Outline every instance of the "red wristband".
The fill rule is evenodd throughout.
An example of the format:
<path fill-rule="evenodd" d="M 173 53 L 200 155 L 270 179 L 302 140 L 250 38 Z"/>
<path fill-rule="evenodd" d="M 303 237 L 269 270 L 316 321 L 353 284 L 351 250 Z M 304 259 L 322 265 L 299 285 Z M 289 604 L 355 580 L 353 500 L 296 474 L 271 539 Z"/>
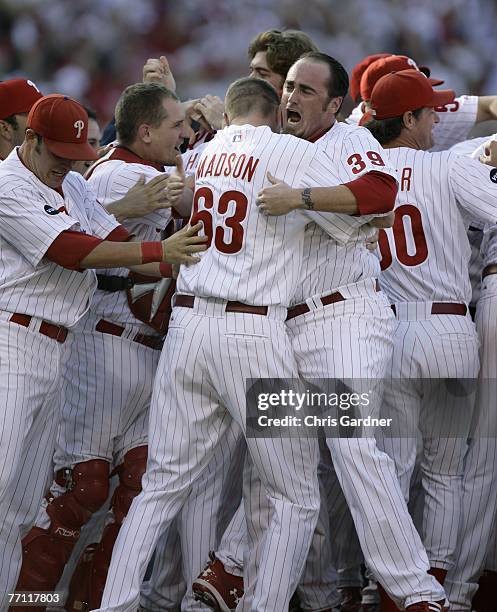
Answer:
<path fill-rule="evenodd" d="M 171 264 L 170 264 L 163 262 L 159 264 L 159 270 L 161 277 L 167 278 L 171 278 L 173 277 Z"/>
<path fill-rule="evenodd" d="M 163 258 L 163 250 L 161 241 L 154 242 L 141 242 L 142 264 L 150 263 L 155 262 L 162 262 Z"/>

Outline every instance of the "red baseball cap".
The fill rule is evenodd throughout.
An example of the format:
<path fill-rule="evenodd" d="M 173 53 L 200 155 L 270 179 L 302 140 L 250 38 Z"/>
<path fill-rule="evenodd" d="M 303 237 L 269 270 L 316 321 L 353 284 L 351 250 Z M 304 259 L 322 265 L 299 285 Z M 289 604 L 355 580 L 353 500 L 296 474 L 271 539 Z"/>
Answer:
<path fill-rule="evenodd" d="M 410 69 L 392 73 L 382 76 L 374 86 L 369 103 L 371 113 L 375 119 L 381 120 L 401 116 L 405 112 L 427 107 L 441 106 L 453 102 L 456 93 L 452 90 L 434 90 L 428 78 L 418 70 Z"/>
<path fill-rule="evenodd" d="M 74 100 L 64 95 L 54 94 L 43 97 L 36 102 L 28 115 L 27 126 L 43 137 L 48 149 L 55 155 L 67 159 L 84 161 L 97 159 L 96 151 L 87 143 L 88 123 L 88 115 L 83 106 Z"/>
<path fill-rule="evenodd" d="M 16 114 L 28 113 L 31 109 L 34 103 L 42 97 L 42 94 L 32 81 L 24 79 L 14 79 L 0 82 L 0 119 L 4 119 Z"/>
<path fill-rule="evenodd" d="M 400 55 L 390 55 L 390 56 L 379 59 L 370 64 L 361 77 L 360 86 L 360 93 L 363 100 L 369 100 L 374 86 L 381 77 L 391 72 L 395 72 L 413 69 L 420 70 L 414 60 L 406 56 Z M 437 79 L 429 79 L 430 85 L 441 85 L 444 81 Z"/>
<path fill-rule="evenodd" d="M 350 89 L 350 94 L 355 103 L 360 93 L 360 84 L 361 78 L 363 74 L 370 64 L 383 57 L 387 57 L 391 55 L 390 53 L 380 53 L 367 56 L 357 64 L 354 67 L 351 72 L 350 83 L 349 85 Z"/>

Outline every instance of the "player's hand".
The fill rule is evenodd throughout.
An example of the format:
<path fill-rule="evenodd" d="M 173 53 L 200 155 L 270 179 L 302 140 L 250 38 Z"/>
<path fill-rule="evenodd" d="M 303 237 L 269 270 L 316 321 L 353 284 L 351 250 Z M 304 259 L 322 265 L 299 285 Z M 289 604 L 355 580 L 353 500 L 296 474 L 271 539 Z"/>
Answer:
<path fill-rule="evenodd" d="M 145 176 L 141 175 L 136 183 L 123 198 L 112 203 L 106 206 L 107 211 L 115 216 L 118 221 L 122 221 L 126 219 L 142 217 L 158 209 L 172 206 L 167 196 L 168 176 L 164 173 L 155 177 L 147 183 L 145 183 Z"/>
<path fill-rule="evenodd" d="M 224 117 L 224 102 L 217 96 L 207 95 L 199 100 L 194 106 L 192 118 L 199 122 L 205 129 L 214 130 L 219 130 L 223 127 Z"/>
<path fill-rule="evenodd" d="M 261 213 L 270 216 L 279 216 L 284 215 L 300 207 L 302 203 L 301 194 L 301 190 L 292 188 L 282 181 L 274 177 L 267 171 L 267 178 L 272 185 L 263 189 L 257 196 L 256 203 Z"/>
<path fill-rule="evenodd" d="M 389 228 L 393 226 L 395 219 L 395 215 L 394 211 L 391 211 L 385 215 L 376 217 L 372 219 L 369 223 L 372 227 L 377 228 Z"/>
<path fill-rule="evenodd" d="M 379 240 L 379 229 L 375 229 L 372 233 L 368 235 L 365 241 L 366 247 L 369 251 L 373 252 L 377 249 Z"/>
<path fill-rule="evenodd" d="M 203 228 L 200 222 L 191 227 L 187 226 L 180 230 L 167 239 L 162 241 L 163 255 L 163 261 L 172 264 L 191 264 L 199 262 L 200 258 L 194 256 L 195 253 L 204 252 L 207 248 L 208 237 L 204 236 L 198 236 L 198 232 Z"/>
<path fill-rule="evenodd" d="M 106 144 L 108 145 L 101 146 L 98 148 L 97 155 L 99 159 L 108 153 L 111 149 L 115 148 L 115 144 L 113 142 L 111 143 Z"/>
<path fill-rule="evenodd" d="M 162 84 L 172 92 L 176 92 L 176 83 L 167 59 L 164 55 L 159 58 L 148 58 L 143 68 L 143 82 L 147 83 L 152 82 L 157 82 Z"/>
<path fill-rule="evenodd" d="M 169 206 L 174 206 L 178 203 L 182 196 L 184 191 L 186 178 L 184 170 L 182 156 L 178 153 L 176 156 L 176 169 L 169 177 L 167 184 L 167 188 L 166 192 Z"/>
<path fill-rule="evenodd" d="M 497 140 L 491 140 L 486 142 L 484 146 L 484 153 L 480 156 L 479 160 L 483 163 L 490 166 L 497 167 Z"/>

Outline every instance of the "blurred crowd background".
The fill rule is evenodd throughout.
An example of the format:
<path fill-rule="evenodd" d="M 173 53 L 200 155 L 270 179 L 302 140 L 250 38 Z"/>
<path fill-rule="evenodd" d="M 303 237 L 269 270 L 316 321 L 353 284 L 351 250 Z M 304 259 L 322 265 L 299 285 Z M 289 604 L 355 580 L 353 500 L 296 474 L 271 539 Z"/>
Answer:
<path fill-rule="evenodd" d="M 272 28 L 294 28 L 306 31 L 322 50 L 339 59 L 349 70 L 367 54 L 385 51 L 410 55 L 420 64 L 430 66 L 433 74 L 441 78 L 458 93 L 497 94 L 497 0 L 62 0 L 0 0 L 0 79 L 25 76 L 33 79 L 45 93 L 66 93 L 94 107 L 104 121 L 111 116 L 118 96 L 126 85 L 141 80 L 141 70 L 146 58 L 166 54 L 177 80 L 179 95 L 184 99 L 209 93 L 223 96 L 227 85 L 237 77 L 247 74 L 247 45 L 258 32 Z"/>

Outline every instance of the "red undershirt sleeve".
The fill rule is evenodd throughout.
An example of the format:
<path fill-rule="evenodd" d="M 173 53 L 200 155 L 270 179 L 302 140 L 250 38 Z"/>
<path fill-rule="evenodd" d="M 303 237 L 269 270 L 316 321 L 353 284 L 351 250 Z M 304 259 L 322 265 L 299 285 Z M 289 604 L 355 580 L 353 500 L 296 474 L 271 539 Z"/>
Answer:
<path fill-rule="evenodd" d="M 370 171 L 359 178 L 343 184 L 352 192 L 356 199 L 358 208 L 358 215 L 370 215 L 387 213 L 393 211 L 398 188 L 397 182 L 394 177 L 384 173 L 376 171 Z"/>
<path fill-rule="evenodd" d="M 131 236 L 124 226 L 119 225 L 106 236 L 105 240 L 109 241 L 118 242 L 125 242 L 134 236 L 132 234 Z"/>
<path fill-rule="evenodd" d="M 80 262 L 97 246 L 104 241 L 99 238 L 79 232 L 70 230 L 66 230 L 61 232 L 53 242 L 45 253 L 45 257 L 57 264 L 65 268 L 82 272 L 86 269 L 80 267 Z"/>

